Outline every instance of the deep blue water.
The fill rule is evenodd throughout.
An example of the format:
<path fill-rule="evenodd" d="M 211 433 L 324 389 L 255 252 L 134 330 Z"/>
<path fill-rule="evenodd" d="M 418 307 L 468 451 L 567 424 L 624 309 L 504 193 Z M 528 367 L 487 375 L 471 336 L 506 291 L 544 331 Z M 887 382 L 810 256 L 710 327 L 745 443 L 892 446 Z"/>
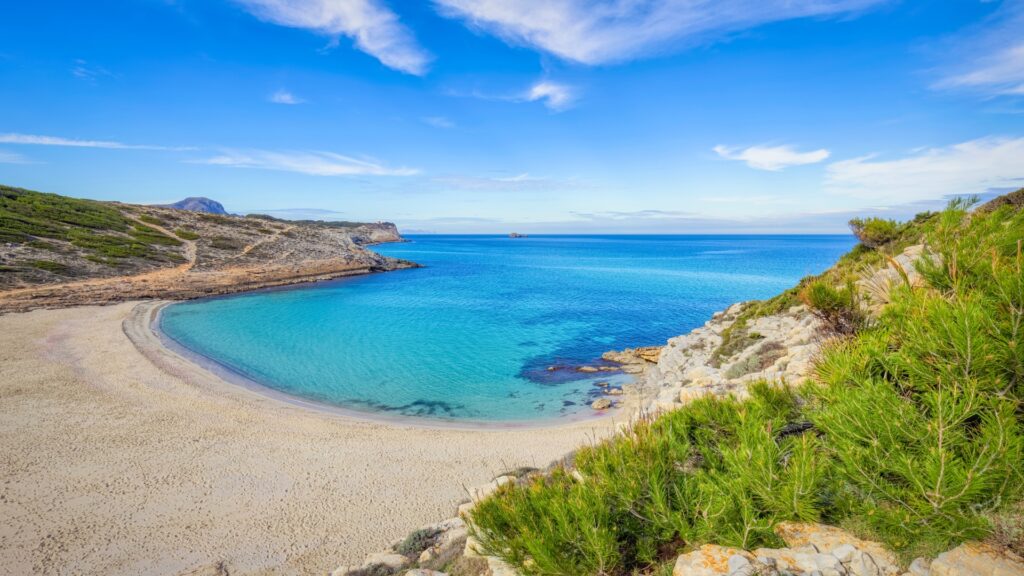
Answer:
<path fill-rule="evenodd" d="M 594 363 L 605 350 L 656 344 L 701 325 L 712 313 L 740 300 L 769 297 L 795 284 L 802 276 L 826 269 L 855 243 L 850 236 L 534 236 L 527 238 L 423 235 L 409 237 L 413 242 L 376 246 L 377 252 L 419 262 L 424 268 L 345 279 L 293 288 L 181 303 L 165 308 L 161 329 L 177 342 L 268 387 L 304 398 L 358 410 L 459 420 L 522 421 L 546 419 L 585 412 L 595 391 L 594 380 L 609 380 L 568 370 L 548 371 L 549 366 Z"/>

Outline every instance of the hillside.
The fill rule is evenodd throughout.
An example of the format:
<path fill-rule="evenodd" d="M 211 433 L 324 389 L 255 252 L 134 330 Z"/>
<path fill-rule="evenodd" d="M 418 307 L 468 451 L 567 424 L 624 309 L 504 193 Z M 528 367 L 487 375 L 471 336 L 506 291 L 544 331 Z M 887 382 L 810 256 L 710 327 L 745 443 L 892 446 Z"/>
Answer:
<path fill-rule="evenodd" d="M 320 222 L 291 222 L 260 217 L 242 217 L 168 208 L 87 200 L 0 186 L 0 311 L 101 303 L 140 298 L 188 298 L 411 266 L 413 264 L 383 257 L 362 247 L 368 244 L 401 240 L 396 228 L 390 223 L 358 224 L 342 227 Z"/>
<path fill-rule="evenodd" d="M 851 227 L 861 242 L 830 269 L 769 300 L 739 303 L 717 314 L 703 326 L 662 346 L 607 353 L 604 358 L 637 375 L 637 384 L 627 387 L 639 418 L 613 440 L 587 445 L 544 470 L 520 469 L 499 476 L 490 485 L 468 489 L 472 500 L 459 508 L 459 516 L 415 532 L 385 555 L 371 556 L 362 566 L 338 571 L 342 575 L 397 574 L 410 567 L 441 570 L 452 575 L 677 576 L 898 576 L 986 576 L 1024 574 L 1024 311 L 1024 189 L 970 210 L 971 201 L 954 201 L 944 212 L 927 212 L 903 223 L 873 218 L 852 220 Z"/>

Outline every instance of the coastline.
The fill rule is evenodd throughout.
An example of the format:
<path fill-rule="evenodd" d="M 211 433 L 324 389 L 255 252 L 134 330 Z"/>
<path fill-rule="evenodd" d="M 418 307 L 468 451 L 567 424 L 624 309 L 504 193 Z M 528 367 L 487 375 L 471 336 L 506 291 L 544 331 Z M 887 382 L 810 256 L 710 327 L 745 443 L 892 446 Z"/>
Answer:
<path fill-rule="evenodd" d="M 417 417 L 359 410 L 304 398 L 274 389 L 212 358 L 190 349 L 162 331 L 159 325 L 162 310 L 176 302 L 167 300 L 138 303 L 122 324 L 125 334 L 150 361 L 173 374 L 175 363 L 186 362 L 195 365 L 227 383 L 285 404 L 344 418 L 407 427 L 467 430 L 479 432 L 560 428 L 570 425 L 628 418 L 634 408 L 629 404 L 599 412 L 583 410 L 569 416 L 539 420 L 497 421 Z M 167 357 L 168 352 L 177 357 L 170 362 Z"/>
<path fill-rule="evenodd" d="M 163 346 L 144 321 L 141 346 L 126 334 L 141 327 L 131 320 L 136 301 L 108 306 L 92 306 L 1 315 L 0 326 L 0 458 L 5 464 L 0 513 L 10 520 L 0 527 L 0 553 L 15 573 L 76 572 L 118 574 L 175 574 L 215 562 L 225 562 L 234 574 L 323 573 L 357 561 L 419 527 L 450 516 L 467 497 L 466 487 L 485 484 L 504 471 L 521 466 L 543 467 L 579 447 L 615 432 L 615 416 L 544 427 L 464 428 L 358 418 L 282 401 L 227 381 Z"/>

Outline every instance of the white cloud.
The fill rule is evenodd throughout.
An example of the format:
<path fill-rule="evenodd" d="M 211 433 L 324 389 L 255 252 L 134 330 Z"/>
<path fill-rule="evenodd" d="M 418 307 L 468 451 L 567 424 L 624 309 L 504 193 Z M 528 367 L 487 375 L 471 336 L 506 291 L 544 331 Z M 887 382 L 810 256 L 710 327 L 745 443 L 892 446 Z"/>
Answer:
<path fill-rule="evenodd" d="M 565 59 L 586 64 L 598 64 L 623 61 L 653 53 L 668 51 L 721 34 L 750 28 L 766 23 L 795 18 L 847 14 L 880 4 L 889 0 L 516 0 L 435 0 L 442 14 L 464 20 L 472 27 L 492 33 L 513 44 L 530 46 Z"/>
<path fill-rule="evenodd" d="M 269 96 L 268 100 L 273 103 L 279 104 L 292 105 L 300 104 L 306 101 L 297 97 L 289 91 L 282 89 L 280 89 Z"/>
<path fill-rule="evenodd" d="M 443 116 L 430 116 L 421 118 L 421 121 L 431 126 L 447 129 L 455 127 L 455 123 Z"/>
<path fill-rule="evenodd" d="M 531 102 L 542 101 L 546 107 L 554 111 L 562 111 L 572 106 L 576 99 L 575 91 L 569 86 L 549 81 L 540 81 L 531 86 L 527 93 L 524 95 L 524 99 Z"/>
<path fill-rule="evenodd" d="M 75 77 L 87 80 L 94 81 L 102 77 L 109 77 L 114 75 L 110 71 L 103 67 L 88 62 L 82 59 L 75 59 L 73 68 L 70 70 Z"/>
<path fill-rule="evenodd" d="M 1020 32 L 1024 27 L 1024 0 L 1006 0 L 984 25 L 971 34 L 955 37 L 949 41 L 949 49 L 945 51 L 960 56 L 960 61 L 949 64 L 943 78 L 934 84 L 933 88 L 972 90 L 990 96 L 1009 95 L 1024 96 L 1024 41 L 1020 37 Z"/>
<path fill-rule="evenodd" d="M 353 39 L 358 49 L 371 55 L 390 68 L 416 75 L 425 74 L 430 57 L 418 44 L 412 34 L 399 20 L 396 14 L 379 0 L 236 0 L 260 20 L 283 26 L 305 29 L 334 38 L 344 36 Z"/>
<path fill-rule="evenodd" d="M 143 150 L 159 150 L 178 151 L 191 150 L 194 148 L 184 147 L 173 147 L 150 145 L 139 145 L 127 144 L 115 141 L 87 140 L 50 136 L 9 133 L 0 135 L 0 143 L 26 145 L 37 145 L 67 147 Z"/>
<path fill-rule="evenodd" d="M 976 194 L 995 188 L 1014 188 L 1024 185 L 1024 138 L 1001 138 L 989 137 L 944 147 L 919 150 L 904 158 L 893 160 L 877 160 L 871 156 L 836 162 L 828 166 L 825 188 L 829 193 L 889 205 L 941 198 L 955 195 Z"/>
<path fill-rule="evenodd" d="M 816 163 L 826 160 L 831 154 L 826 148 L 807 152 L 799 152 L 791 146 L 753 146 L 744 149 L 719 145 L 712 148 L 718 155 L 726 159 L 744 161 L 750 168 L 773 171 L 778 171 L 788 167 Z"/>
<path fill-rule="evenodd" d="M 303 152 L 257 150 L 225 150 L 222 154 L 203 160 L 193 161 L 197 163 L 240 168 L 252 168 L 292 172 L 310 175 L 325 176 L 371 175 L 376 176 L 407 176 L 419 173 L 417 169 L 403 168 L 389 168 L 371 159 L 362 159 L 329 152 L 312 151 Z"/>
<path fill-rule="evenodd" d="M 29 164 L 33 163 L 32 161 L 20 154 L 0 150 L 0 164 Z"/>

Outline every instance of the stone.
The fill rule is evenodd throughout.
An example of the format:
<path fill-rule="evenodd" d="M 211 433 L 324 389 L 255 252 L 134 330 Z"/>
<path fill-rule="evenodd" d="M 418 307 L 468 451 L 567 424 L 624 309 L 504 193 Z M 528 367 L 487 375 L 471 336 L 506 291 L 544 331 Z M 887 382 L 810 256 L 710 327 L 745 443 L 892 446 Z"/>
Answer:
<path fill-rule="evenodd" d="M 591 366 L 581 366 L 576 369 L 577 372 L 586 373 L 593 373 L 598 372 L 598 368 Z"/>
<path fill-rule="evenodd" d="M 612 406 L 612 401 L 606 398 L 600 398 L 591 403 L 591 407 L 596 410 L 606 410 Z"/>
<path fill-rule="evenodd" d="M 843 563 L 848 563 L 852 561 L 855 555 L 859 552 L 856 547 L 850 544 L 843 544 L 831 550 L 831 554 Z"/>
<path fill-rule="evenodd" d="M 437 571 L 428 569 L 416 568 L 405 572 L 405 576 L 448 576 L 447 573 Z"/>
<path fill-rule="evenodd" d="M 930 576 L 930 562 L 926 559 L 922 557 L 918 557 L 912 561 L 907 572 L 913 576 Z"/>
<path fill-rule="evenodd" d="M 753 576 L 756 572 L 755 568 L 748 558 L 742 555 L 736 554 L 729 557 L 727 564 L 729 576 Z"/>
<path fill-rule="evenodd" d="M 681 555 L 677 559 L 672 572 L 672 576 L 729 576 L 730 561 L 733 556 L 740 556 L 749 561 L 753 558 L 748 552 L 738 549 L 708 544 L 688 554 Z M 733 561 L 734 565 L 739 561 Z"/>
<path fill-rule="evenodd" d="M 853 556 L 848 565 L 850 573 L 854 576 L 882 576 L 882 572 L 870 554 L 858 550 Z"/>
<path fill-rule="evenodd" d="M 862 552 L 869 554 L 879 570 L 881 574 L 894 576 L 900 574 L 900 564 L 895 555 L 880 543 L 862 540 L 837 527 L 811 523 L 781 522 L 775 526 L 775 532 L 789 547 L 799 547 L 809 544 L 813 544 L 824 553 L 830 553 L 837 548 L 845 544 L 850 544 Z"/>
<path fill-rule="evenodd" d="M 624 391 L 620 388 L 607 388 L 605 392 L 608 395 L 614 396 L 618 396 L 623 395 Z"/>
<path fill-rule="evenodd" d="M 991 545 L 974 542 L 968 542 L 954 549 L 941 554 L 933 560 L 930 566 L 930 576 L 1019 576 L 1024 575 L 1024 559 L 1010 551 L 997 548 Z"/>
<path fill-rule="evenodd" d="M 846 570 L 838 559 L 830 554 L 816 553 L 815 549 L 807 547 L 796 549 L 757 549 L 753 553 L 756 558 L 770 558 L 775 560 L 775 565 L 779 570 L 805 572 L 819 571 L 824 576 L 840 576 L 846 574 Z"/>
<path fill-rule="evenodd" d="M 403 555 L 395 553 L 375 553 L 366 557 L 363 564 L 364 567 L 378 565 L 382 565 L 387 567 L 396 571 L 400 570 L 406 567 L 411 563 L 410 559 Z"/>

